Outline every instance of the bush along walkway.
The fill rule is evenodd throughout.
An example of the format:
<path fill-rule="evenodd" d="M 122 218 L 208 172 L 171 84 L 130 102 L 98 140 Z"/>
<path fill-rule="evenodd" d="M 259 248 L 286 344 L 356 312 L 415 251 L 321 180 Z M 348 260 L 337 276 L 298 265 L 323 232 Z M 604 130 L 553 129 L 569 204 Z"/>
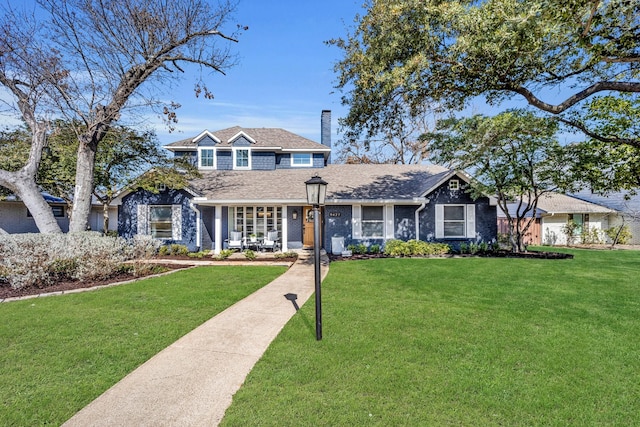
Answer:
<path fill-rule="evenodd" d="M 214 317 L 150 359 L 71 418 L 62 426 L 104 426 L 125 425 L 148 426 L 169 425 L 214 426 L 220 422 L 235 393 L 243 383 L 246 376 L 287 322 L 314 292 L 314 276 L 313 253 L 302 253 L 290 269 L 271 283 Z M 322 278 L 328 273 L 328 259 L 323 255 Z M 314 332 L 310 331 L 309 340 L 315 340 Z"/>

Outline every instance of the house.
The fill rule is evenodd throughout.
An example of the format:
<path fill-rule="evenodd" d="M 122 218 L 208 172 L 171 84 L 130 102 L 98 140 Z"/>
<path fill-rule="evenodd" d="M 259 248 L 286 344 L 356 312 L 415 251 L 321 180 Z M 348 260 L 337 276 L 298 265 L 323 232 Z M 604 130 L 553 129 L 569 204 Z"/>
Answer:
<path fill-rule="evenodd" d="M 628 244 L 640 245 L 640 194 L 630 194 L 627 192 L 614 192 L 604 195 L 594 193 L 589 190 L 583 190 L 572 195 L 582 200 L 600 205 L 616 211 L 616 213 L 609 216 L 609 227 L 616 227 L 624 224 L 628 226 L 632 236 Z"/>
<path fill-rule="evenodd" d="M 17 233 L 38 233 L 39 231 L 31 214 L 25 205 L 19 198 L 14 195 L 10 195 L 4 200 L 0 200 L 0 229 L 12 234 Z M 68 206 L 65 200 L 43 192 L 43 196 L 52 209 L 55 219 L 63 232 L 67 232 L 69 228 L 69 223 Z M 103 231 L 103 207 L 99 204 L 93 204 L 91 208 L 89 223 L 92 230 Z M 110 222 L 109 229 L 115 231 L 117 222 L 117 207 L 109 207 L 109 214 Z"/>
<path fill-rule="evenodd" d="M 581 235 L 583 231 L 589 231 L 597 233 L 598 237 L 604 242 L 606 237 L 603 231 L 609 228 L 611 219 L 617 216 L 617 211 L 598 204 L 589 202 L 569 195 L 552 192 L 543 194 L 538 200 L 536 217 L 525 238 L 526 244 L 567 245 L 567 234 L 563 231 L 565 226 L 571 219 L 577 226 L 575 233 L 575 242 L 581 242 Z M 507 223 L 506 215 L 498 208 L 498 227 L 501 233 L 507 232 Z M 510 215 L 515 218 L 518 203 L 513 203 L 508 206 Z M 534 212 L 528 212 L 525 218 L 531 218 Z"/>
<path fill-rule="evenodd" d="M 119 234 L 125 237 L 146 234 L 173 243 L 185 244 L 190 250 L 211 249 L 218 252 L 224 249 L 232 231 L 240 231 L 245 239 L 255 235 L 262 238 L 271 230 L 278 230 L 282 251 L 313 246 L 313 209 L 307 205 L 305 181 L 317 174 L 328 182 L 326 203 L 321 212 L 323 247 L 330 251 L 333 245 L 366 244 L 383 244 L 390 239 L 435 241 L 449 243 L 454 246 L 471 241 L 492 241 L 496 239 L 496 205 L 488 196 L 473 200 L 467 191 L 470 178 L 463 173 L 432 165 L 352 165 L 331 163 L 330 111 L 324 110 L 321 117 L 321 144 L 282 129 L 232 127 L 213 132 L 205 131 L 194 137 L 165 145 L 176 156 L 187 158 L 200 169 L 202 177 L 191 181 L 190 186 L 182 190 L 166 189 L 156 194 L 138 189 L 124 192 L 117 198 Z"/>

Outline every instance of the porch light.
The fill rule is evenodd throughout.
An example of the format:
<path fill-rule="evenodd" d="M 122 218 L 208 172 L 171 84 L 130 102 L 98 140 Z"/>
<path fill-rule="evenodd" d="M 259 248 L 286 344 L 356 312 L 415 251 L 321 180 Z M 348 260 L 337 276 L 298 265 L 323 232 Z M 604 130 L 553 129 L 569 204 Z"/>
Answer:
<path fill-rule="evenodd" d="M 322 340 L 322 321 L 321 298 L 321 283 L 320 260 L 320 241 L 321 237 L 320 222 L 320 214 L 319 209 L 325 202 L 327 183 L 318 176 L 316 175 L 306 182 L 307 198 L 307 203 L 313 206 L 314 234 L 314 267 L 315 289 L 316 330 L 316 340 Z"/>

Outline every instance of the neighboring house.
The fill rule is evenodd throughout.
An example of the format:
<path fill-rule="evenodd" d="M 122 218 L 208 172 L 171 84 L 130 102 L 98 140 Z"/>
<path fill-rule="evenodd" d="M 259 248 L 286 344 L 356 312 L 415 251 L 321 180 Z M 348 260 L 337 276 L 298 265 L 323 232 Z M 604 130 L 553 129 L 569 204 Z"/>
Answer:
<path fill-rule="evenodd" d="M 640 245 L 640 195 L 630 195 L 625 192 L 617 192 L 604 195 L 595 194 L 589 190 L 584 190 L 574 194 L 574 196 L 583 200 L 601 205 L 616 211 L 616 214 L 609 217 L 609 227 L 617 226 L 624 224 L 628 226 L 633 237 L 628 244 Z"/>
<path fill-rule="evenodd" d="M 10 234 L 19 233 L 38 233 L 39 231 L 32 216 L 22 201 L 15 196 L 11 195 L 4 200 L 0 200 L 0 228 Z M 43 193 L 43 196 L 51 208 L 60 228 L 64 232 L 68 232 L 69 224 L 68 207 L 64 199 L 56 197 Z M 102 205 L 97 204 L 93 204 L 91 210 L 89 221 L 91 230 L 99 231 L 103 231 L 103 210 Z M 110 221 L 109 230 L 117 230 L 117 207 L 114 206 L 109 208 L 109 215 Z"/>
<path fill-rule="evenodd" d="M 610 220 L 618 215 L 617 211 L 598 204 L 592 203 L 572 196 L 556 193 L 546 193 L 538 199 L 536 218 L 526 238 L 526 244 L 567 245 L 567 237 L 562 228 L 572 219 L 577 225 L 574 238 L 576 243 L 581 243 L 580 236 L 583 230 L 595 231 L 604 242 L 606 238 L 604 231 L 610 227 Z M 506 228 L 506 215 L 498 208 L 498 217 L 499 229 L 502 233 Z M 508 205 L 511 216 L 515 217 L 516 203 Z M 526 216 L 531 219 L 532 212 Z"/>
<path fill-rule="evenodd" d="M 449 243 L 456 246 L 463 242 L 476 241 L 490 242 L 496 239 L 496 205 L 488 196 L 473 200 L 466 191 L 470 179 L 464 174 L 437 166 L 417 165 L 330 165 L 330 111 L 322 111 L 321 144 L 281 129 L 234 127 L 213 132 L 205 131 L 193 138 L 180 141 L 164 146 L 177 156 L 189 158 L 200 170 L 202 177 L 191 181 L 189 188 L 182 190 L 167 189 L 156 194 L 141 190 L 123 192 L 115 202 L 119 207 L 119 234 L 127 238 L 139 234 L 151 235 L 167 242 L 185 244 L 190 250 L 203 249 L 223 250 L 231 231 L 242 231 L 244 239 L 254 234 L 262 238 L 271 230 L 278 230 L 282 250 L 313 246 L 313 210 L 306 203 L 306 181 L 317 174 L 328 182 L 326 203 L 322 210 L 322 244 L 329 252 L 334 244 L 383 244 L 390 239 L 436 241 Z"/>

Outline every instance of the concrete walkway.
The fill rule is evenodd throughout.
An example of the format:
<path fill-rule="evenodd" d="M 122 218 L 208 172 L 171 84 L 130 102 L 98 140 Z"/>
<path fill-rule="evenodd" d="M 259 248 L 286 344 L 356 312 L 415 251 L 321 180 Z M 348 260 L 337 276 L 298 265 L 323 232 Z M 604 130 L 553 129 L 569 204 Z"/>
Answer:
<path fill-rule="evenodd" d="M 269 284 L 230 307 L 180 339 L 146 362 L 96 399 L 70 419 L 62 426 L 155 426 L 215 426 L 219 424 L 235 393 L 243 383 L 247 375 L 272 341 L 296 311 L 295 304 L 284 295 L 297 294 L 296 304 L 301 307 L 314 292 L 313 252 L 303 252 L 289 270 Z M 328 259 L 323 256 L 322 271 L 323 280 L 328 271 Z M 315 334 L 309 333 L 309 340 L 315 340 Z"/>

